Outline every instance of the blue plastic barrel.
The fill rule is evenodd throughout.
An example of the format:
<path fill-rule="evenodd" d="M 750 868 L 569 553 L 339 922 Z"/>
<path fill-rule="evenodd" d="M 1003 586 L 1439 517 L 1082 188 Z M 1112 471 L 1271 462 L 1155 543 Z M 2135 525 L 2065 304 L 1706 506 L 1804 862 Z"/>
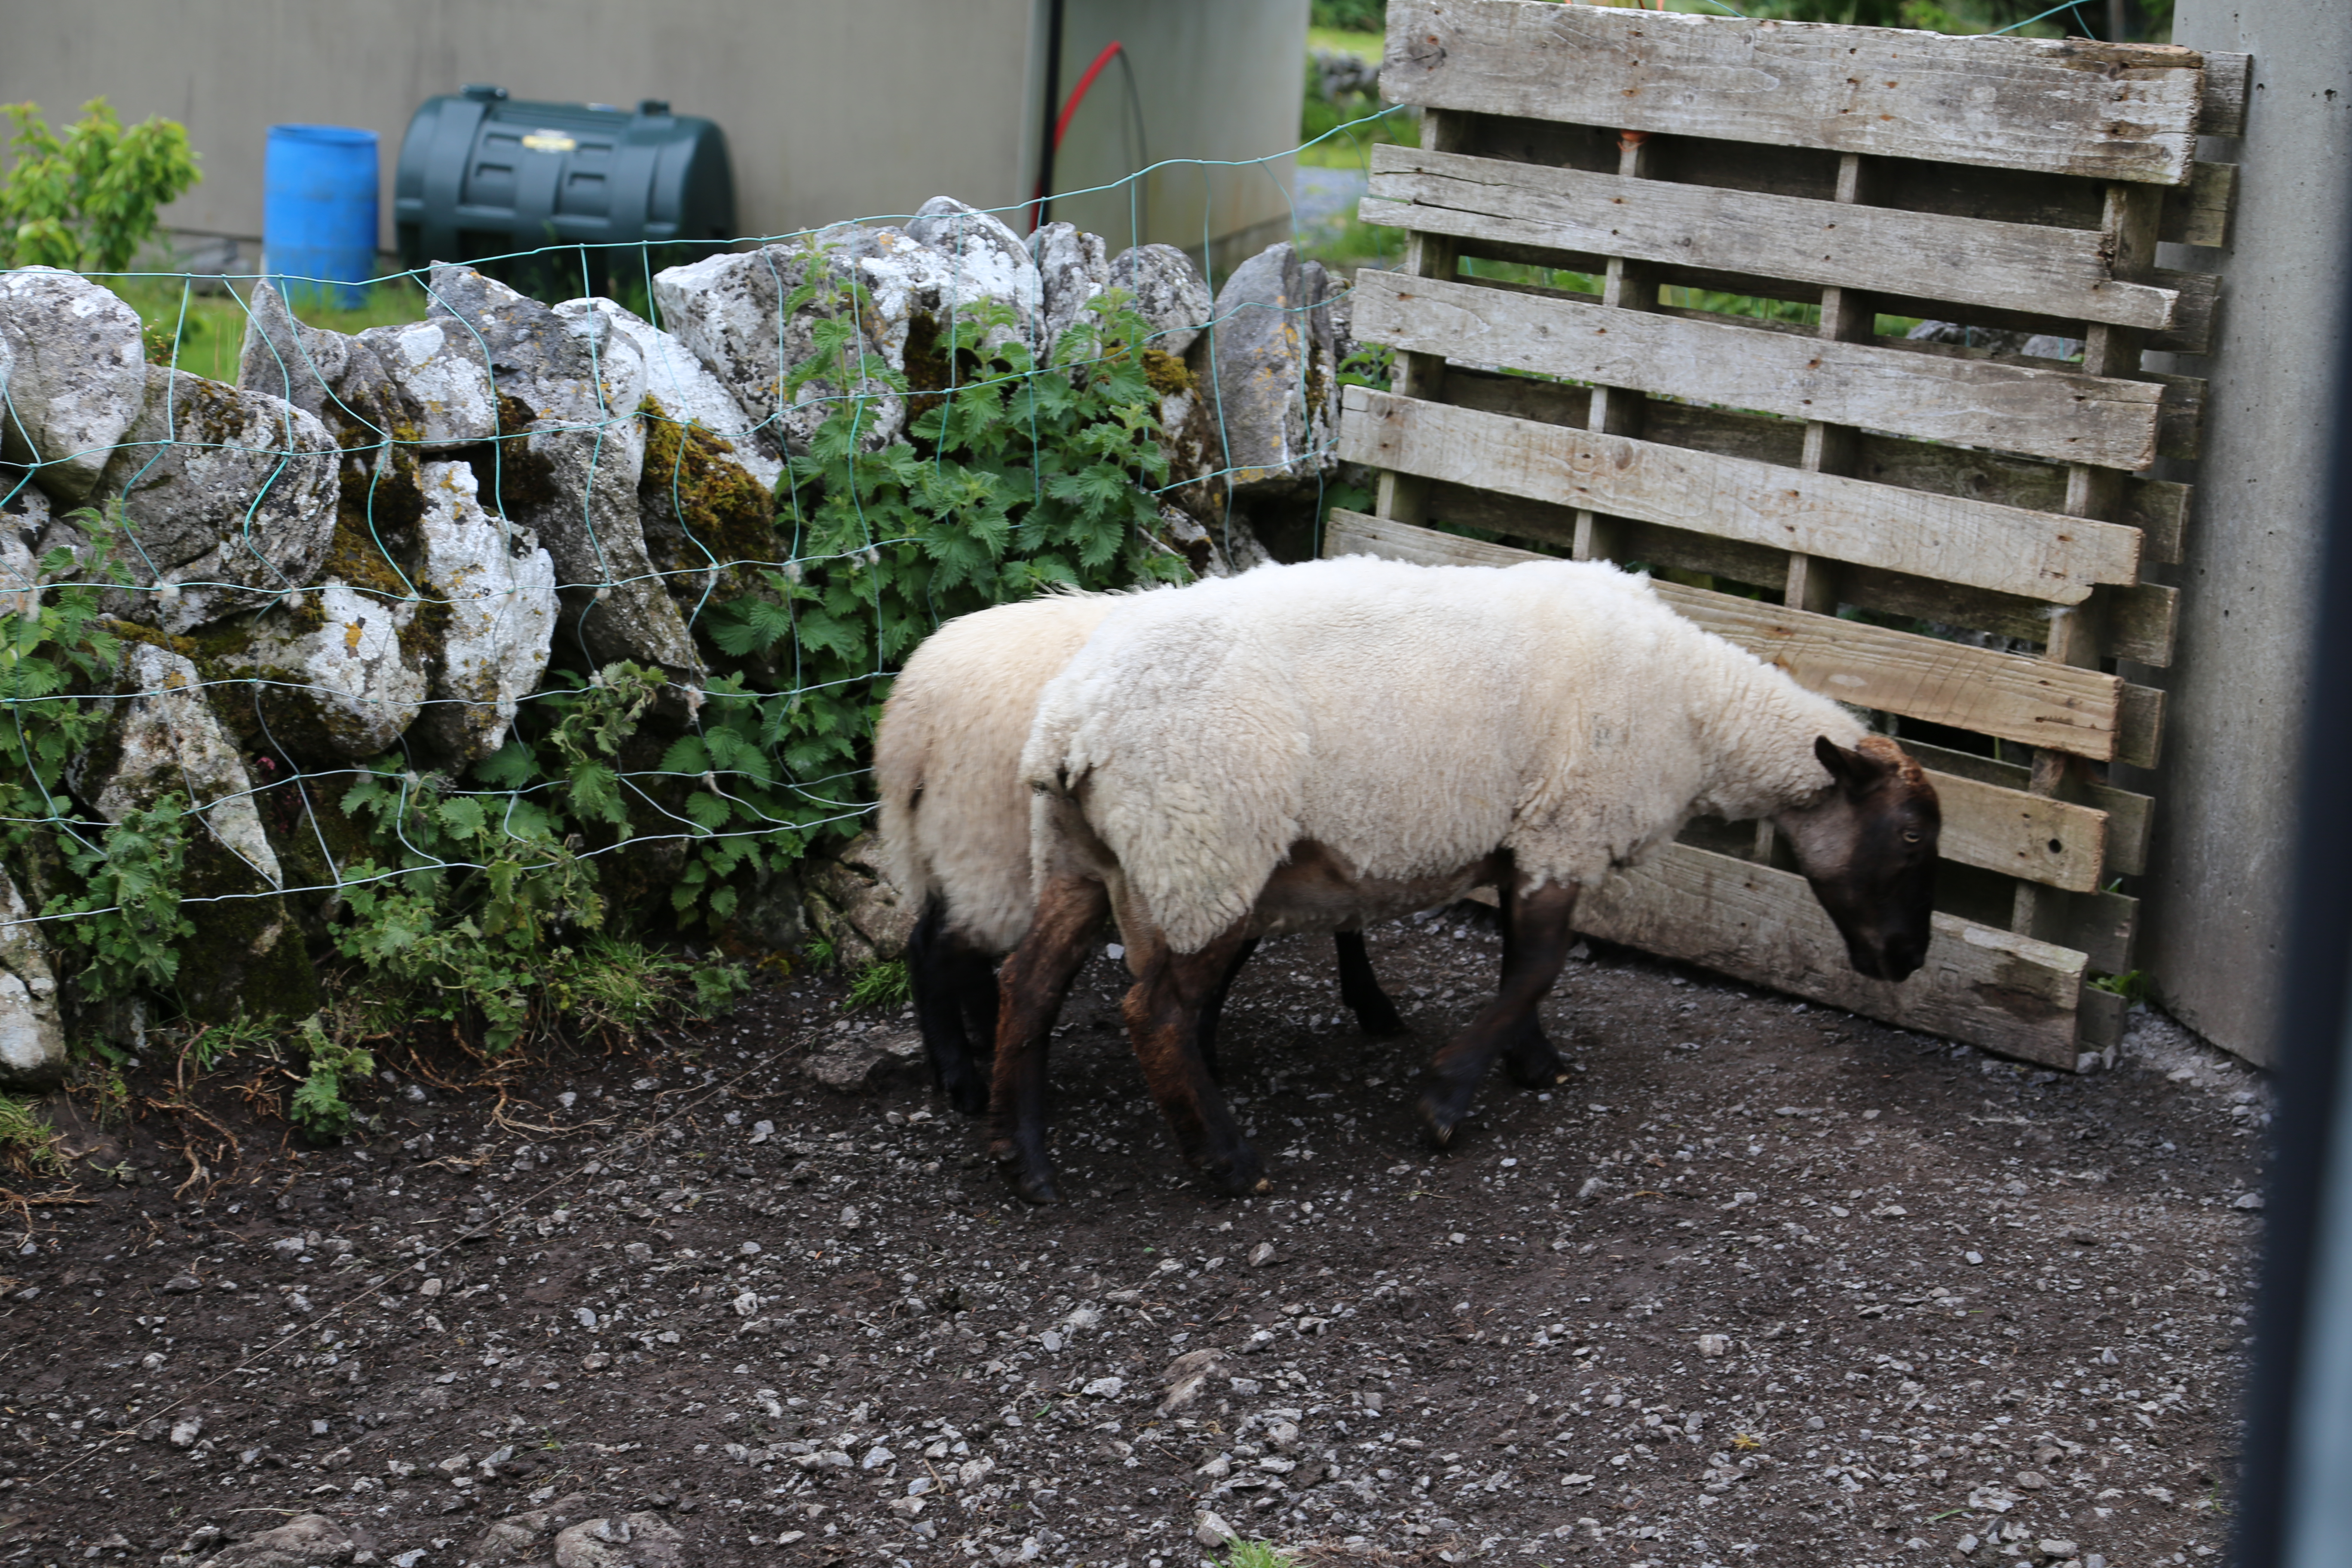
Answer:
<path fill-rule="evenodd" d="M 263 270 L 292 302 L 355 310 L 364 302 L 364 283 L 377 273 L 378 196 L 378 138 L 373 131 L 325 125 L 280 124 L 268 129 L 265 174 Z"/>

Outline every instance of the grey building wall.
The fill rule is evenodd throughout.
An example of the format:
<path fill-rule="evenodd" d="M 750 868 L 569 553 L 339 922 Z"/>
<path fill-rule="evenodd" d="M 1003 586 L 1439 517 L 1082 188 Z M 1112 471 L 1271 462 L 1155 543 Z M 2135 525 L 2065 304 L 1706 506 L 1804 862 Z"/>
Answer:
<path fill-rule="evenodd" d="M 2261 1062 L 2270 1061 L 2294 853 L 2294 779 L 2315 615 L 2311 586 L 2325 521 L 2327 409 L 2334 395 L 2347 184 L 2352 178 L 2352 6 L 2334 0 L 2178 0 L 2173 41 L 2194 48 L 2251 52 L 2255 80 L 2245 138 L 2236 142 L 2208 138 L 2200 155 L 2242 165 L 2231 246 L 2221 251 L 2166 246 L 2162 264 L 2222 275 L 2222 322 L 2216 353 L 2177 364 L 2210 381 L 2195 510 L 2178 575 L 2183 612 L 2171 670 L 2126 672 L 2170 689 L 2162 767 L 2152 784 L 2159 800 L 2145 895 L 2141 960 L 2167 1008 L 2209 1040 Z"/>
<path fill-rule="evenodd" d="M 203 161 L 206 180 L 163 216 L 176 231 L 259 237 L 266 128 L 278 122 L 328 122 L 375 130 L 383 158 L 383 246 L 389 249 L 391 174 L 409 116 L 423 99 L 475 81 L 497 82 L 520 98 L 630 103 L 650 97 L 719 121 L 729 133 L 742 231 L 775 235 L 853 218 L 906 213 L 937 193 L 1008 209 L 1031 197 L 1035 174 L 1047 0 L 0 0 L 0 101 L 37 101 L 55 125 L 102 94 L 130 121 L 158 113 L 184 121 Z M 1153 157 L 1255 158 L 1295 143 L 1307 0 L 1069 0 L 1062 83 L 1066 92 L 1102 39 L 1118 36 L 1135 50 Z M 1220 175 L 1206 203 L 1174 177 L 1153 180 L 1141 209 L 1148 237 L 1198 247 L 1204 204 L 1215 235 L 1243 230 L 1288 210 L 1278 188 L 1261 174 L 1254 182 Z M 1129 173 L 1107 136 L 1124 83 L 1106 79 L 1071 129 L 1072 176 L 1087 184 Z M 1123 201 L 1082 213 L 1115 240 L 1129 232 Z"/>

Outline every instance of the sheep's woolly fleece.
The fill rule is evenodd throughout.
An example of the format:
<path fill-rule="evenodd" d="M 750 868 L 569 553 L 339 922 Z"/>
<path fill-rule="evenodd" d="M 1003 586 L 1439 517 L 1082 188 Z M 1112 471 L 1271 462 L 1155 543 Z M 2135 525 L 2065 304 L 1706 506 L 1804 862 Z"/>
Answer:
<path fill-rule="evenodd" d="M 1598 563 L 1538 562 L 1506 568 L 1429 567 L 1358 556 L 1279 567 L 1117 600 L 1090 641 L 1045 689 L 1022 775 L 1040 791 L 1067 790 L 1172 948 L 1192 952 L 1249 915 L 1274 869 L 1304 840 L 1330 850 L 1364 882 L 1452 876 L 1498 848 L 1510 849 L 1523 887 L 1544 881 L 1589 887 L 1664 845 L 1696 814 L 1750 818 L 1813 798 L 1831 782 L 1811 750 L 1818 736 L 1852 747 L 1864 727 L 1843 709 L 1669 610 L 1642 578 Z M 1038 873 L 1081 851 L 1055 838 L 1056 810 L 1040 796 L 1033 850 Z"/>
<path fill-rule="evenodd" d="M 921 644 L 897 678 L 876 733 L 874 762 L 884 868 L 910 907 L 919 909 L 935 892 L 946 905 L 948 928 L 992 952 L 1010 952 L 1026 931 L 1034 907 L 1030 873 L 1030 790 L 1020 774 L 1020 763 L 1043 688 L 1069 662 L 1118 600 L 1074 594 L 1055 595 L 984 610 L 950 621 Z"/>

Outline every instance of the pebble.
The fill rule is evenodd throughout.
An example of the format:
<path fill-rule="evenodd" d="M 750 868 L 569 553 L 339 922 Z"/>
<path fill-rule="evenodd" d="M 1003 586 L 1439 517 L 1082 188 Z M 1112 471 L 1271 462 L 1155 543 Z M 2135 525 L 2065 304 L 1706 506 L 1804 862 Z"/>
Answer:
<path fill-rule="evenodd" d="M 169 1279 L 161 1289 L 166 1293 L 185 1293 L 196 1291 L 202 1288 L 200 1283 L 193 1275 L 182 1274 Z"/>
<path fill-rule="evenodd" d="M 1270 1242 L 1260 1242 L 1254 1247 L 1248 1256 L 1248 1266 L 1254 1268 L 1263 1268 L 1271 1265 L 1276 1259 L 1276 1247 Z"/>

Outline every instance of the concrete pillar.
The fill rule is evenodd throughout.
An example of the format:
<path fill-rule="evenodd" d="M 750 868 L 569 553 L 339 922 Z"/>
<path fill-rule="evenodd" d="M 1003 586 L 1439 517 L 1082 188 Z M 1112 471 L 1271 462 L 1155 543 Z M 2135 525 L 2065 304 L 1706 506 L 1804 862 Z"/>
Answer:
<path fill-rule="evenodd" d="M 2205 139 L 2200 156 L 2242 165 L 2237 210 L 2227 249 L 2162 247 L 2161 265 L 2222 276 L 2221 326 L 2215 354 L 2179 357 L 2177 370 L 2210 378 L 2202 458 L 2183 563 L 2168 577 L 2183 590 L 2178 648 L 2169 671 L 2126 671 L 2170 690 L 2161 770 L 2147 784 L 2158 796 L 2138 956 L 2165 1007 L 2208 1040 L 2261 1062 L 2270 1061 L 2294 853 L 2294 769 L 2305 708 L 2328 469 L 2328 411 L 2336 388 L 2347 190 L 2352 190 L 2352 5 L 2338 0 L 2177 0 L 2172 41 L 2195 49 L 2252 54 L 2254 86 L 2243 140 Z"/>

